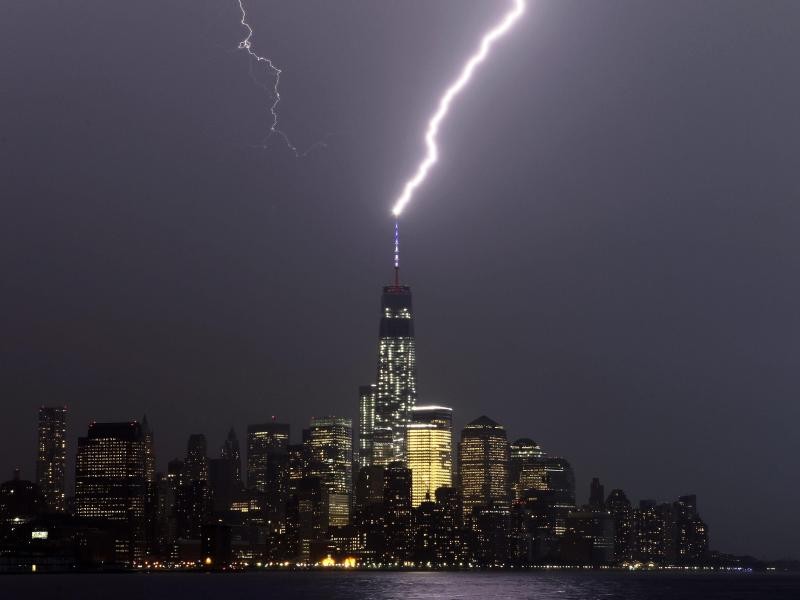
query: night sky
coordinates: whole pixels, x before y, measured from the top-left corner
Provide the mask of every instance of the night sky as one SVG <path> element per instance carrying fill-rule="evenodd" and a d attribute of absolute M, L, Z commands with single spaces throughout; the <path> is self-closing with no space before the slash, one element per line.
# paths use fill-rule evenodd
<path fill-rule="evenodd" d="M 453 406 L 458 428 L 483 413 L 505 425 L 511 438 L 532 437 L 548 452 L 568 458 L 576 470 L 579 502 L 586 501 L 591 476 L 637 500 L 696 493 L 715 549 L 772 558 L 798 556 L 800 420 L 800 163 L 800 4 L 794 0 L 749 1 L 533 0 L 523 21 L 500 43 L 443 128 L 441 162 L 401 219 L 402 280 L 414 289 L 420 402 Z M 18 465 L 33 478 L 37 409 L 42 404 L 68 404 L 70 460 L 88 422 L 148 417 L 155 432 L 159 467 L 184 452 L 189 433 L 206 432 L 212 456 L 231 425 L 243 440 L 246 424 L 277 417 L 292 424 L 295 439 L 313 414 L 357 415 L 357 388 L 375 377 L 380 290 L 391 278 L 392 202 L 422 154 L 422 130 L 443 88 L 506 2 L 470 0 L 249 0 L 254 48 L 282 67 L 280 125 L 302 149 L 323 138 L 328 146 L 298 160 L 276 136 L 266 142 L 269 97 L 250 77 L 251 61 L 236 45 L 244 37 L 235 0 L 116 1 L 45 1 L 0 4 L 0 397 L 6 410 L 0 424 L 0 480 Z"/>

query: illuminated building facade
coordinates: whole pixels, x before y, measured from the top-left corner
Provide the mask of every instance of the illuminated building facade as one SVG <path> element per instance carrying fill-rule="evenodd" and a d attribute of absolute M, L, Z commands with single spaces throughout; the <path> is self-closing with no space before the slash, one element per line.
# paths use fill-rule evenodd
<path fill-rule="evenodd" d="M 289 441 L 289 425 L 274 422 L 263 424 L 249 425 L 247 429 L 247 485 L 261 492 L 267 492 L 270 483 L 280 485 L 282 478 L 280 473 L 270 472 L 279 466 L 279 461 L 270 460 L 271 454 L 287 452 Z"/>
<path fill-rule="evenodd" d="M 146 467 L 144 438 L 141 426 L 137 421 L 117 423 L 91 423 L 87 435 L 78 439 L 75 478 L 75 499 L 76 515 L 81 518 L 100 519 L 120 524 L 115 534 L 114 547 L 117 562 L 129 565 L 142 559 L 144 548 L 144 535 L 143 531 L 146 497 Z"/>
<path fill-rule="evenodd" d="M 311 476 L 318 476 L 331 493 L 352 495 L 352 421 L 348 418 L 329 416 L 326 417 L 315 417 L 311 420 L 309 444 L 311 455 Z"/>
<path fill-rule="evenodd" d="M 395 284 L 383 287 L 382 310 L 379 333 L 379 345 L 376 392 L 374 411 L 374 425 L 371 438 L 372 451 L 365 463 L 385 466 L 394 461 L 406 462 L 406 438 L 407 428 L 417 396 L 415 343 L 412 310 L 412 296 L 410 287 L 401 285 L 397 279 Z"/>
<path fill-rule="evenodd" d="M 373 434 L 375 426 L 375 410 L 377 395 L 377 386 L 374 384 L 359 386 L 359 427 L 358 450 L 358 460 L 360 466 L 370 466 L 373 450 Z"/>
<path fill-rule="evenodd" d="M 312 418 L 309 430 L 309 445 L 311 457 L 311 476 L 319 478 L 328 493 L 327 501 L 329 522 L 330 526 L 344 526 L 349 524 L 349 510 L 353 487 L 352 470 L 353 457 L 352 452 L 352 421 L 347 418 L 328 416 Z"/>
<path fill-rule="evenodd" d="M 44 496 L 48 508 L 53 511 L 60 512 L 65 511 L 65 481 L 66 459 L 66 407 L 41 407 L 39 412 L 37 460 L 36 467 L 36 482 Z"/>
<path fill-rule="evenodd" d="M 453 461 L 452 456 L 452 408 L 438 406 L 417 406 L 412 409 L 411 421 L 407 427 L 407 463 L 412 472 L 412 502 L 414 507 L 418 507 L 423 501 L 433 499 L 438 488 L 452 486 Z"/>
<path fill-rule="evenodd" d="M 544 453 L 539 445 L 533 440 L 526 438 L 516 440 L 510 444 L 510 479 L 512 491 L 515 500 L 521 500 L 526 490 L 546 490 L 546 470 L 543 461 Z"/>
<path fill-rule="evenodd" d="M 479 506 L 500 508 L 509 506 L 509 447 L 505 430 L 502 426 L 485 416 L 481 416 L 467 425 L 462 431 L 459 447 L 459 469 L 463 511 L 465 523 L 471 519 L 474 509 Z"/>

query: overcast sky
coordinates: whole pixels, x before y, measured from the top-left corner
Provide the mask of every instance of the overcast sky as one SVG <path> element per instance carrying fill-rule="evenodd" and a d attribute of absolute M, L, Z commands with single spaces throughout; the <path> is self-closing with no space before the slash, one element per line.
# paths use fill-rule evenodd
<path fill-rule="evenodd" d="M 800 3 L 793 1 L 533 0 L 524 20 L 497 48 L 443 127 L 441 161 L 402 219 L 402 279 L 414 288 L 420 401 L 453 406 L 458 427 L 483 413 L 507 426 L 510 438 L 533 437 L 548 452 L 568 458 L 576 470 L 579 500 L 586 501 L 591 476 L 637 500 L 696 493 L 715 549 L 774 558 L 797 555 L 800 364 L 800 185 L 798 181 L 800 146 Z M 184 452 L 189 433 L 205 432 L 214 456 L 230 425 L 243 437 L 246 424 L 277 417 L 292 424 L 295 439 L 313 414 L 357 415 L 357 387 L 375 378 L 380 287 L 391 280 L 391 203 L 422 153 L 422 129 L 439 96 L 485 28 L 508 4 L 499 0 L 249 0 L 254 48 L 283 69 L 279 124 L 301 150 L 325 139 L 327 147 L 298 160 L 277 137 L 267 140 L 269 99 L 256 82 L 272 83 L 237 47 L 244 34 L 235 0 L 118 1 L 45 1 L 0 4 L 0 397 L 6 410 L 0 425 L 0 480 L 16 465 L 33 478 L 37 406 L 68 404 L 70 457 L 88 422 L 148 417 L 155 431 L 159 466 Z"/>

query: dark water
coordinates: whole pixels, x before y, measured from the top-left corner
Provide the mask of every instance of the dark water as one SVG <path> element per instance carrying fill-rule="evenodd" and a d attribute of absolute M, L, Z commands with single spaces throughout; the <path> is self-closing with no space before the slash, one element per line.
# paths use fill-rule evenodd
<path fill-rule="evenodd" d="M 447 599 L 480 600 L 498 598 L 550 600 L 594 599 L 657 600 L 707 600 L 800 599 L 800 576 L 751 574 L 577 573 L 551 572 L 505 573 L 483 573 L 409 572 L 405 573 L 325 572 L 263 572 L 231 574 L 191 574 L 21 575 L 0 577 L 0 599 L 118 600 L 175 598 L 197 600 L 256 600 L 263 599 L 290 600 L 367 600 L 394 599 L 398 600 Z"/>

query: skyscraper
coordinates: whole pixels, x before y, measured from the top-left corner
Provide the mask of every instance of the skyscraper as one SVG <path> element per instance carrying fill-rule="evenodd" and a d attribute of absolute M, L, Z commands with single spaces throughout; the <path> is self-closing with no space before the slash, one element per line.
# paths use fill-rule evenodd
<path fill-rule="evenodd" d="M 144 548 L 144 519 L 146 496 L 146 466 L 144 438 L 141 426 L 135 421 L 116 423 L 91 423 L 86 437 L 79 437 L 76 458 L 75 485 L 76 513 L 78 517 L 100 519 L 117 525 L 114 544 L 116 561 L 128 565 L 142 559 Z"/>
<path fill-rule="evenodd" d="M 402 563 L 411 558 L 413 537 L 412 532 L 412 508 L 411 504 L 412 486 L 412 474 L 410 469 L 406 468 L 402 462 L 393 462 L 384 470 L 384 496 L 383 500 L 384 510 L 385 562 L 391 562 Z"/>
<path fill-rule="evenodd" d="M 146 415 L 144 415 L 141 423 L 145 448 L 146 481 L 151 482 L 155 482 L 156 466 L 156 461 L 154 445 L 154 435 L 152 429 L 151 429 Z"/>
<path fill-rule="evenodd" d="M 411 421 L 407 427 L 407 463 L 412 472 L 412 505 L 417 507 L 427 499 L 433 499 L 438 488 L 452 486 L 452 409 L 440 406 L 417 406 L 412 409 Z"/>
<path fill-rule="evenodd" d="M 520 500 L 524 497 L 526 490 L 546 490 L 545 471 L 544 464 L 541 459 L 545 456 L 539 444 L 528 438 L 520 438 L 510 444 L 510 483 L 515 500 Z"/>
<path fill-rule="evenodd" d="M 509 507 L 509 447 L 505 431 L 502 426 L 485 416 L 481 416 L 467 425 L 462 431 L 459 447 L 459 469 L 462 494 L 462 503 L 465 522 L 472 517 L 474 509 L 479 506 L 488 507 Z"/>
<path fill-rule="evenodd" d="M 326 417 L 315 417 L 311 420 L 309 444 L 311 452 L 311 475 L 319 478 L 328 493 L 327 505 L 329 510 L 329 526 L 343 526 L 349 523 L 349 509 L 353 486 L 352 475 L 352 419 L 330 416 Z"/>
<path fill-rule="evenodd" d="M 249 425 L 247 429 L 247 485 L 261 492 L 266 492 L 270 482 L 278 483 L 281 478 L 279 473 L 271 472 L 270 465 L 275 465 L 276 461 L 270 460 L 271 455 L 287 453 L 289 441 L 289 425 L 275 422 L 261 424 Z M 287 475 L 288 479 L 288 455 L 287 457 Z"/>
<path fill-rule="evenodd" d="M 375 424 L 375 409 L 377 393 L 377 386 L 374 384 L 359 386 L 359 420 L 358 461 L 360 466 L 370 466 L 373 450 L 373 435 Z"/>
<path fill-rule="evenodd" d="M 371 438 L 372 451 L 363 464 L 385 466 L 394 461 L 406 462 L 407 427 L 417 397 L 415 344 L 412 307 L 412 296 L 410 287 L 400 284 L 396 234 L 395 239 L 395 272 L 394 283 L 383 288 L 379 334 L 379 343 L 376 392 L 374 407 L 374 425 Z M 368 420 L 368 414 L 362 414 L 360 421 Z"/>
<path fill-rule="evenodd" d="M 231 460 L 234 465 L 234 475 L 237 482 L 241 481 L 241 460 L 240 445 L 234 429 L 231 428 L 225 441 L 221 449 L 221 458 Z"/>
<path fill-rule="evenodd" d="M 187 476 L 190 481 L 208 481 L 208 465 L 207 444 L 206 439 L 204 434 L 191 434 L 188 440 L 187 447 L 187 453 L 185 463 L 185 468 L 187 472 Z"/>
<path fill-rule="evenodd" d="M 622 561 L 631 558 L 632 553 L 631 540 L 632 535 L 634 514 L 631 503 L 622 489 L 614 489 L 608 496 L 605 503 L 608 510 L 614 520 L 615 528 L 614 556 L 615 560 Z"/>
<path fill-rule="evenodd" d="M 43 407 L 39 409 L 38 441 L 36 471 L 36 482 L 44 496 L 48 508 L 53 511 L 61 512 L 65 510 L 65 480 L 66 458 L 66 407 Z"/>
<path fill-rule="evenodd" d="M 346 494 L 350 495 L 352 491 L 352 419 L 332 416 L 311 418 L 309 445 L 311 452 L 311 476 L 318 476 L 326 487 L 333 493 Z"/>

